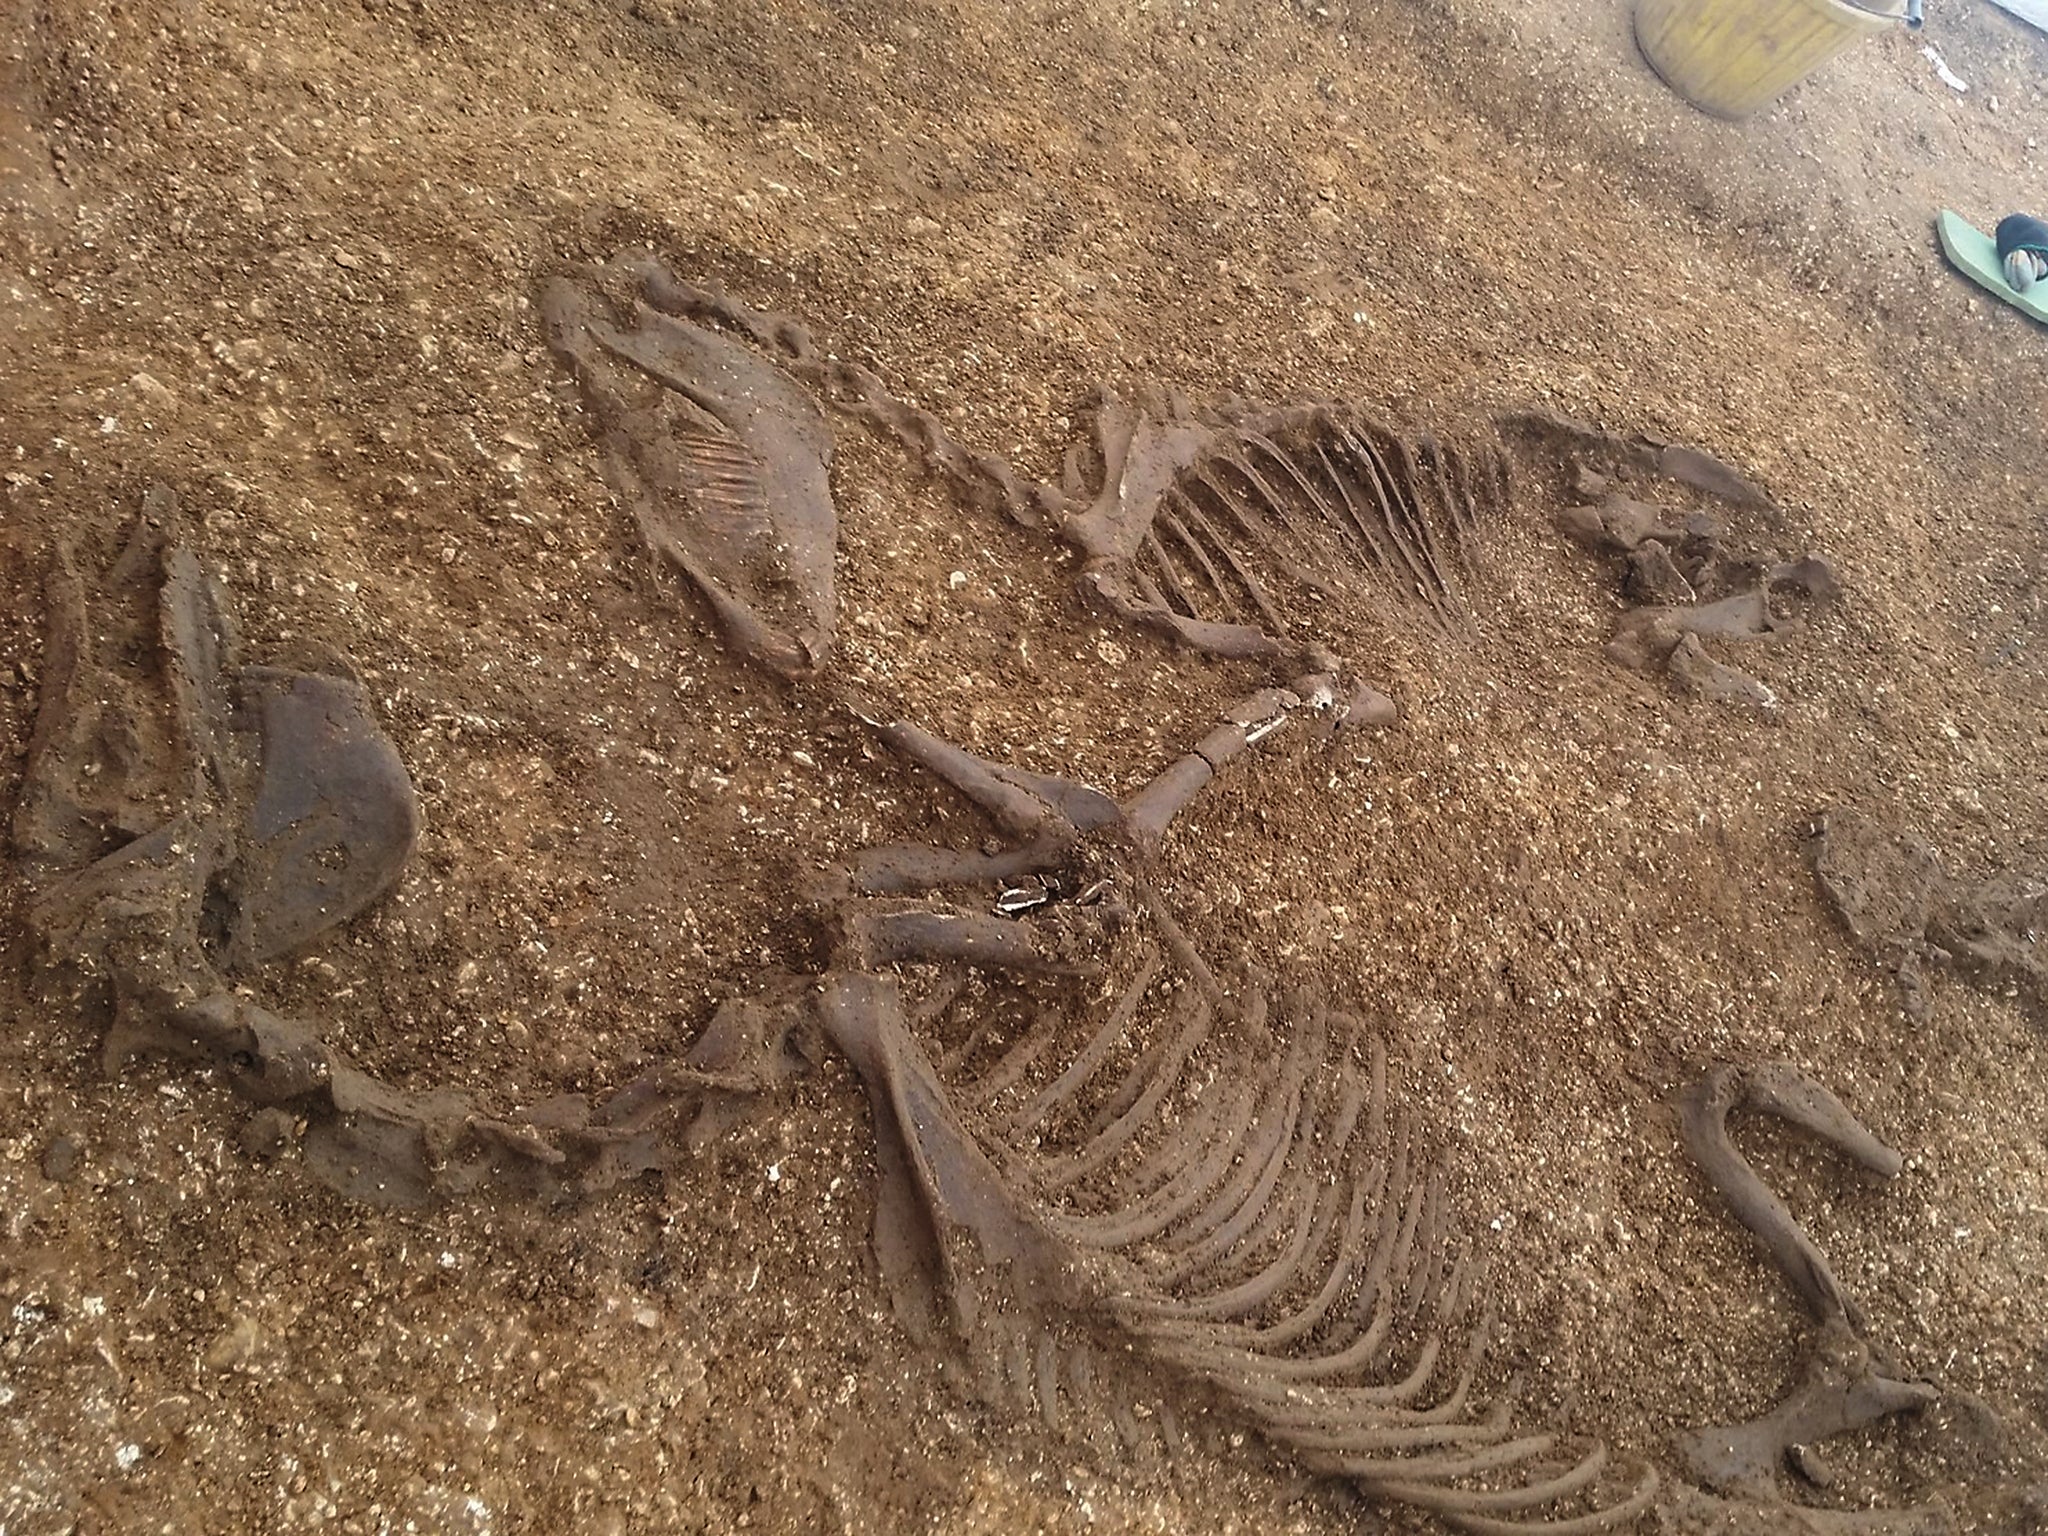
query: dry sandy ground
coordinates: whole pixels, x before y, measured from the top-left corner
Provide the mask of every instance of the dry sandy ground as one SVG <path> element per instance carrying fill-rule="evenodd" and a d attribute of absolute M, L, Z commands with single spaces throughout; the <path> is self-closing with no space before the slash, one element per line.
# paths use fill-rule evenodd
<path fill-rule="evenodd" d="M 1384 1032 L 1408 1100 L 1455 1172 L 1460 1209 L 1512 1275 L 1498 1369 L 1526 1371 L 1531 1404 L 1667 1466 L 1683 1428 L 1762 1411 L 1796 1376 L 1803 1334 L 1794 1299 L 1678 1148 L 1671 1096 L 1717 1059 L 1799 1061 L 1909 1159 L 1891 1185 L 1767 1130 L 1749 1142 L 1870 1314 L 1870 1336 L 1945 1391 L 1943 1408 L 1845 1441 L 1834 1506 L 1946 1499 L 1964 1529 L 2022 1530 L 2048 1438 L 2048 1059 L 2021 1003 L 1940 977 L 1921 1025 L 1822 905 L 1805 846 L 1814 813 L 1847 802 L 1928 836 L 1966 873 L 2048 856 L 2042 514 L 2048 336 L 1941 267 L 1930 216 L 2048 205 L 2048 42 L 1987 7 L 1935 4 L 1929 34 L 1973 89 L 1949 92 L 1904 33 L 1869 45 L 1748 126 L 1712 123 L 1669 96 L 1634 54 L 1622 5 L 1102 3 L 250 3 L 15 4 L 0 43 L 0 802 L 12 803 L 40 678 L 40 551 L 58 538 L 104 560 L 153 482 L 177 486 L 261 656 L 352 658 L 421 789 L 427 832 L 396 895 L 263 988 L 390 1078 L 458 1086 L 500 1109 L 619 1082 L 769 968 L 804 970 L 818 942 L 791 895 L 825 858 L 922 827 L 977 838 L 970 812 L 863 740 L 823 688 L 773 684 L 724 654 L 700 605 L 649 561 L 604 485 L 574 387 L 539 336 L 532 299 L 546 274 L 641 243 L 752 303 L 791 312 L 975 443 L 1050 477 L 1097 382 L 1278 399 L 1333 395 L 1447 424 L 1531 403 L 1708 447 L 1762 481 L 1846 578 L 1844 602 L 1754 664 L 1787 705 L 1775 725 L 1719 714 L 1604 660 L 1615 582 L 1530 507 L 1499 538 L 1484 624 L 1459 644 L 1375 633 L 1351 648 L 1407 711 L 1397 734 L 1275 753 L 1201 802 L 1167 848 L 1172 895 L 1219 964 L 1309 965 Z M 159 1063 L 101 1075 L 100 1025 L 38 992 L 10 890 L 0 1086 L 0 1531 L 1260 1530 L 1433 1529 L 1219 1441 L 1164 1478 L 1142 1478 L 968 1398 L 897 1332 L 866 1257 L 873 1165 L 863 1098 L 836 1062 L 696 1162 L 584 1207 L 360 1208 L 239 1142 L 245 1112 L 218 1083 Z M 842 645 L 831 676 L 986 754 L 1132 788 L 1258 675 L 1177 655 L 1079 608 L 1063 564 L 852 429 L 840 434 Z"/>

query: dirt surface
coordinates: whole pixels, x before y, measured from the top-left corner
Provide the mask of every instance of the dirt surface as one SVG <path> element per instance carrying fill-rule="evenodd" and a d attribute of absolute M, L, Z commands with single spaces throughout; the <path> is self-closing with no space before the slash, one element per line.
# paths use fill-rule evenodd
<path fill-rule="evenodd" d="M 1833 1444 L 1832 1508 L 1945 1499 L 1962 1530 L 2023 1530 L 2048 1443 L 2048 1058 L 2023 1003 L 1933 970 L 1922 1022 L 1822 901 L 1807 846 L 1816 812 L 1843 803 L 1930 840 L 1961 878 L 2048 861 L 2042 491 L 2048 335 L 1944 270 L 1930 228 L 1943 203 L 1979 221 L 2048 203 L 2048 41 L 1989 7 L 1934 5 L 1926 35 L 1874 41 L 1742 127 L 1693 114 L 1647 72 L 1619 5 L 1396 0 L 1385 6 L 848 4 L 15 4 L 0 57 L 0 803 L 17 794 L 43 666 L 42 554 L 60 540 L 106 566 L 153 483 L 177 488 L 260 662 L 353 665 L 418 787 L 424 830 L 395 894 L 259 987 L 390 1081 L 461 1089 L 498 1111 L 615 1085 L 692 1038 L 722 999 L 818 964 L 821 939 L 799 893 L 826 861 L 880 840 L 980 841 L 979 814 L 873 744 L 843 702 L 870 699 L 982 754 L 1129 792 L 1264 673 L 1191 657 L 1082 607 L 1053 544 L 978 512 L 857 427 L 837 432 L 839 645 L 822 680 L 785 684 L 727 655 L 702 604 L 651 560 L 607 487 L 573 379 L 546 348 L 533 305 L 547 276 L 638 244 L 753 305 L 781 310 L 1027 476 L 1053 478 L 1093 387 L 1352 400 L 1448 426 L 1531 404 L 1707 447 L 1783 503 L 1787 552 L 1821 551 L 1844 573 L 1843 601 L 1743 661 L 1784 703 L 1775 722 L 1718 710 L 1608 662 L 1617 572 L 1556 534 L 1557 487 L 1536 482 L 1492 540 L 1477 625 L 1452 639 L 1346 615 L 1344 649 L 1404 710 L 1396 733 L 1279 745 L 1199 799 L 1165 848 L 1166 892 L 1214 964 L 1312 973 L 1386 1035 L 1394 1075 L 1508 1284 L 1495 1380 L 1522 1373 L 1531 1417 L 1554 1415 L 1666 1467 L 1684 1430 L 1761 1413 L 1798 1379 L 1805 1331 L 1794 1295 L 1683 1155 L 1672 1099 L 1714 1062 L 1795 1061 L 1906 1157 L 1893 1183 L 1768 1127 L 1741 1134 L 1868 1315 L 1866 1337 L 1943 1400 Z M 38 981 L 10 882 L 0 1099 L 0 1531 L 1432 1530 L 1215 1435 L 1167 1475 L 1137 1474 L 975 1399 L 897 1328 L 866 1252 L 875 1170 L 864 1101 L 836 1058 L 689 1164 L 595 1202 L 379 1210 L 341 1200 L 259 1137 L 222 1083 L 164 1062 L 100 1071 L 104 1026 Z M 1928 39 L 1972 88 L 1955 95 L 1917 50 Z"/>

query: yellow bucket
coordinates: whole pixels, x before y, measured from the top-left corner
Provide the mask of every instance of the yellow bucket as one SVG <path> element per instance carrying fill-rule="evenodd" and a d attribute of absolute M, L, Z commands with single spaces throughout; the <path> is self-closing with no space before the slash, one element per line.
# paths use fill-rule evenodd
<path fill-rule="evenodd" d="M 1643 54 L 1670 87 L 1698 108 L 1720 117 L 1739 120 L 1760 110 L 1817 68 L 1862 39 L 1896 26 L 1905 15 L 1904 0 L 1871 0 L 1872 10 L 1835 0 L 1637 0 L 1634 31 Z"/>

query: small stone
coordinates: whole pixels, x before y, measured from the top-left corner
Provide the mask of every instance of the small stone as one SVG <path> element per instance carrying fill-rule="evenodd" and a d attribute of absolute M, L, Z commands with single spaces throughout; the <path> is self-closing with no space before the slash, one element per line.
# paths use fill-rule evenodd
<path fill-rule="evenodd" d="M 246 1368 L 261 1344 L 261 1332 L 253 1320 L 244 1314 L 237 1312 L 228 1327 L 207 1346 L 202 1358 L 208 1368 L 218 1371 L 226 1371 Z"/>
<path fill-rule="evenodd" d="M 1385 729 L 1394 726 L 1399 721 L 1399 709 L 1393 700 L 1370 685 L 1361 683 L 1348 703 L 1340 723 L 1349 729 L 1366 728 Z"/>
<path fill-rule="evenodd" d="M 332 254 L 335 264 L 346 270 L 354 271 L 360 269 L 361 263 L 360 259 L 348 251 L 337 248 Z"/>
<path fill-rule="evenodd" d="M 1646 541 L 1630 555 L 1626 586 L 1627 595 L 1638 602 L 1669 606 L 1684 606 L 1696 602 L 1698 595 L 1693 585 L 1679 569 L 1665 544 L 1655 539 Z"/>
<path fill-rule="evenodd" d="M 76 1136 L 65 1133 L 55 1137 L 45 1149 L 41 1161 L 41 1168 L 45 1177 L 54 1182 L 67 1183 L 76 1177 L 83 1163 L 84 1147 Z"/>
<path fill-rule="evenodd" d="M 1787 1447 L 1787 1459 L 1794 1471 L 1813 1486 L 1824 1489 L 1833 1486 L 1837 1479 L 1837 1473 L 1811 1444 L 1795 1443 Z"/>
<path fill-rule="evenodd" d="M 278 1157 L 297 1139 L 298 1127 L 295 1117 L 283 1108 L 272 1106 L 255 1111 L 243 1126 L 239 1138 L 243 1151 L 254 1160 L 269 1160 Z"/>
<path fill-rule="evenodd" d="M 130 380 L 131 386 L 157 407 L 169 407 L 175 404 L 176 396 L 168 386 L 148 372 L 137 372 Z"/>

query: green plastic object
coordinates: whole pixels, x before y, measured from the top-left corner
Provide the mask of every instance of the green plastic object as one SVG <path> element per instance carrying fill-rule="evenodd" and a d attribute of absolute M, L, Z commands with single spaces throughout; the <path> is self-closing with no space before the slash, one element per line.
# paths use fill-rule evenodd
<path fill-rule="evenodd" d="M 1943 210 L 1938 217 L 1938 234 L 1944 253 L 1955 267 L 1986 290 L 2040 322 L 2048 323 L 2048 281 L 2024 294 L 2017 292 L 2004 279 L 1993 238 L 1979 230 L 1953 211 Z"/>

